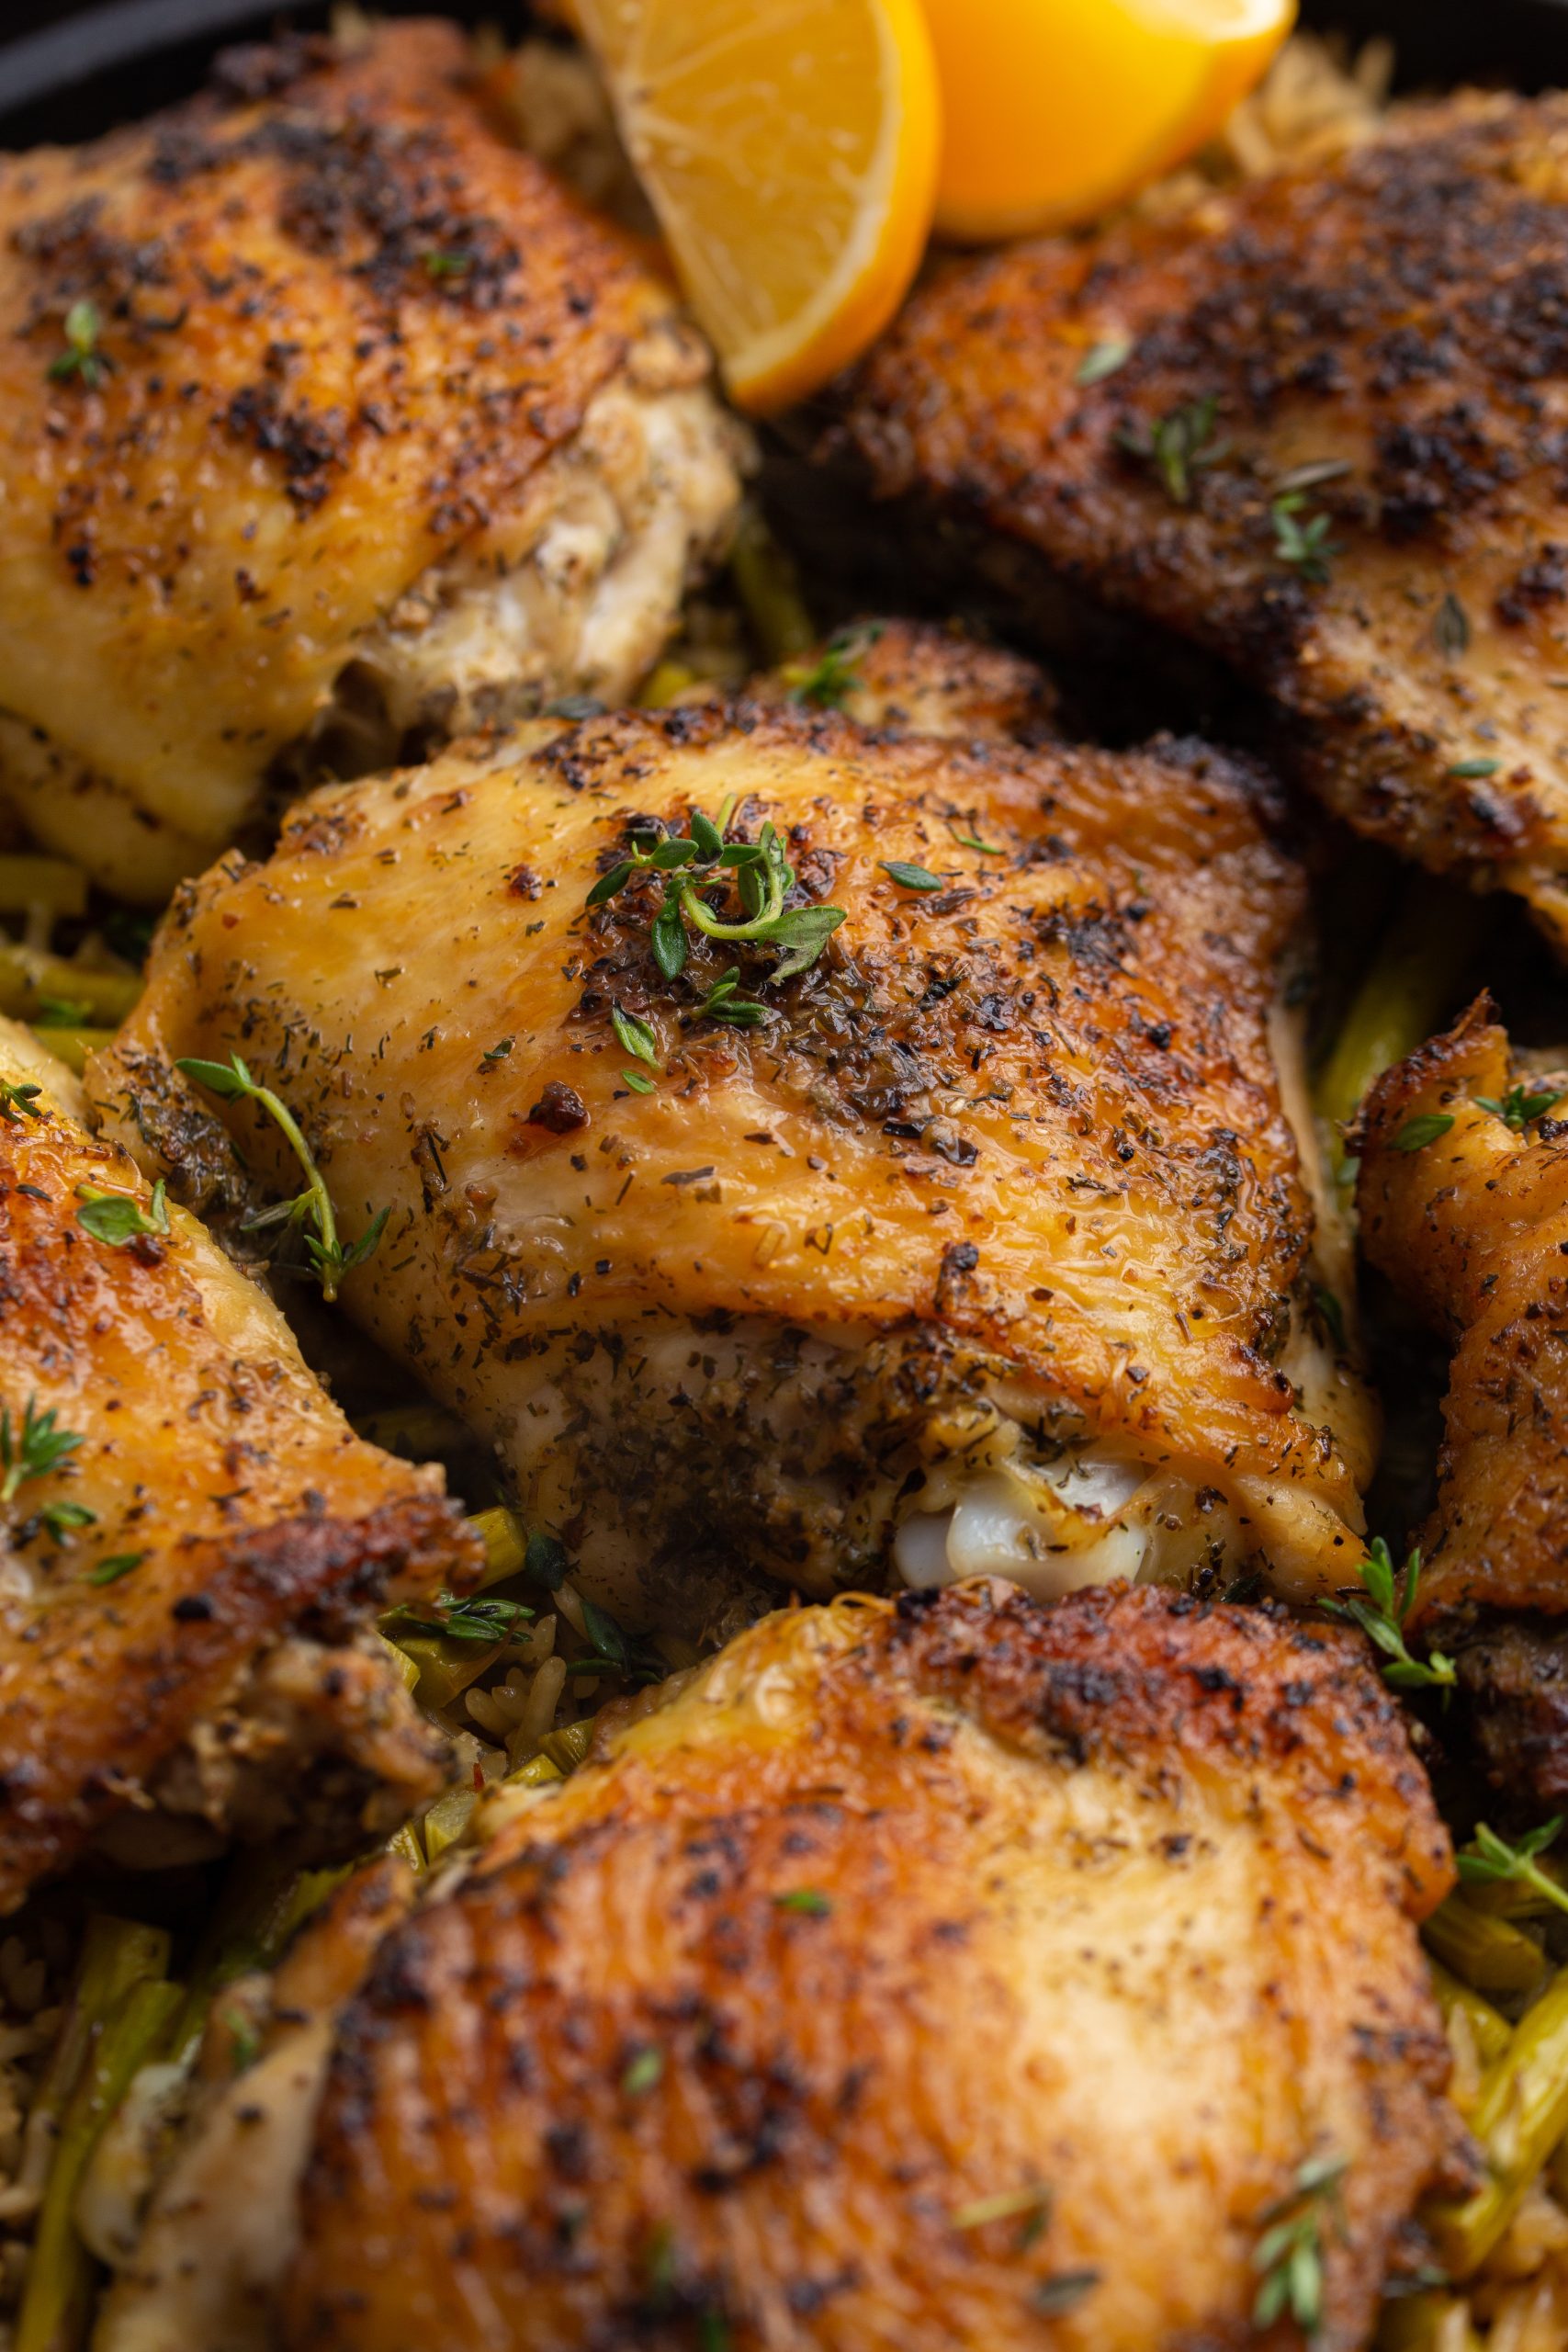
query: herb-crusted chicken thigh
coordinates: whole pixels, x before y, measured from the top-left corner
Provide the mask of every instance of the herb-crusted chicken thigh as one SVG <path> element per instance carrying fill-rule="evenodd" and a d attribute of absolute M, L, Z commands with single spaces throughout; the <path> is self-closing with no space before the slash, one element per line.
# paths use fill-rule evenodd
<path fill-rule="evenodd" d="M 583 208 L 490 120 L 457 30 L 434 22 L 383 26 L 360 40 L 295 40 L 228 57 L 201 99 L 86 148 L 0 157 L 0 786 L 36 832 L 123 893 L 157 899 L 237 835 L 268 783 L 304 770 L 355 774 L 504 711 L 573 691 L 623 696 L 660 651 L 690 571 L 725 538 L 737 500 L 736 439 L 708 386 L 709 357 L 627 240 Z"/>
<path fill-rule="evenodd" d="M 413 1468 L 357 1440 L 308 1370 L 280 1314 L 186 1214 L 150 1191 L 121 1150 L 89 1138 L 73 1115 L 71 1076 L 7 1023 L 0 1046 L 0 1910 L 14 1906 L 36 1879 L 66 1867 L 96 1833 L 121 1860 L 160 1862 L 214 1849 L 220 1838 L 298 1831 L 307 1850 L 351 1851 L 441 1785 L 442 1754 L 371 1630 L 368 1612 L 385 1590 L 422 1596 L 447 1577 L 462 1582 L 475 1546 L 440 1491 L 439 1472 Z"/>
<path fill-rule="evenodd" d="M 1361 1113 L 1359 1191 L 1366 1252 L 1453 1344 L 1436 1509 L 1422 1534 L 1422 1578 L 1412 1619 L 1426 1641 L 1452 1655 L 1480 1748 L 1495 1778 L 1549 1810 L 1568 1800 L 1568 1366 L 1562 1341 L 1568 1306 L 1568 1124 L 1551 1114 L 1565 1082 L 1561 1073 L 1540 1080 L 1515 1064 L 1506 1034 L 1483 997 L 1459 1023 L 1379 1080 Z"/>
<path fill-rule="evenodd" d="M 1322 2264 L 1318 2345 L 1341 2352 L 1368 2341 L 1385 2273 L 1420 2260 L 1404 2225 L 1455 2150 L 1446 2051 L 1415 1928 L 1451 1880 L 1448 1844 L 1398 1714 L 1358 1637 L 1152 1590 L 1083 1592 L 1045 1609 L 1007 1586 L 977 1583 L 939 1595 L 778 1613 L 754 1628 L 564 1784 L 508 1809 L 471 1866 L 390 1929 L 360 1983 L 368 1914 L 408 1899 L 381 1877 L 324 1922 L 258 2019 L 259 2063 L 219 2092 L 111 2302 L 98 2352 L 285 2343 L 297 2352 L 386 2352 L 430 2338 L 456 2352 L 623 2343 L 784 2352 L 1069 2346 L 1123 2352 L 1247 2342 L 1280 2211 L 1299 2219 Z"/>
<path fill-rule="evenodd" d="M 964 523 L 1028 546 L 1067 584 L 1199 641 L 1272 696 L 1307 776 L 1339 814 L 1411 857 L 1522 895 L 1561 947 L 1568 941 L 1568 100 L 1460 100 L 1402 116 L 1382 137 L 1334 162 L 1216 195 L 1174 221 L 1126 221 L 1089 239 L 1024 243 L 949 270 L 916 296 L 855 384 L 848 427 L 885 492 L 922 492 Z"/>
<path fill-rule="evenodd" d="M 242 1054 L 300 1119 L 351 1234 L 390 1212 L 377 1260 L 346 1281 L 349 1308 L 502 1451 L 531 1520 L 566 1540 L 594 1592 L 643 1619 L 688 1623 L 739 1566 L 820 1594 L 897 1570 L 917 1585 L 996 1570 L 1048 1593 L 1117 1575 L 1266 1567 L 1295 1592 L 1342 1581 L 1356 1557 L 1368 1408 L 1314 1307 L 1314 1205 L 1291 1124 L 1280 964 L 1301 915 L 1300 876 L 1266 835 L 1256 777 L 1190 744 L 1121 757 L 976 736 L 976 713 L 1012 706 L 942 641 L 943 690 L 968 712 L 956 740 L 762 700 L 615 717 L 457 748 L 428 770 L 318 794 L 293 815 L 271 860 L 225 863 L 181 897 L 156 945 L 148 994 L 90 1082 L 109 1127 L 216 1215 L 244 1187 L 212 1094 L 173 1077 L 174 1060 Z M 242 1103 L 227 1114 L 251 1170 L 277 1171 L 276 1138 Z"/>

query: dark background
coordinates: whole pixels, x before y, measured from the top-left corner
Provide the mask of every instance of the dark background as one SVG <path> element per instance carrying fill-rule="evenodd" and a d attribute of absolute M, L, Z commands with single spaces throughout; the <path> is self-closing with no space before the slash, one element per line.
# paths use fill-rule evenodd
<path fill-rule="evenodd" d="M 102 0 L 91 6 L 70 0 L 0 0 L 0 144 L 18 145 L 43 139 L 75 141 L 193 87 L 214 44 L 227 39 L 264 31 L 280 21 L 309 25 L 326 21 L 325 6 L 281 6 L 274 0 Z M 1568 0 L 1303 0 L 1304 22 L 1342 28 L 1357 39 L 1383 30 L 1396 40 L 1402 86 L 1441 85 L 1463 77 L 1493 77 L 1528 87 L 1568 81 Z M 440 13 L 499 22 L 503 32 L 515 33 L 526 18 L 521 0 L 424 0 L 423 9 L 403 0 L 376 0 L 378 14 Z"/>

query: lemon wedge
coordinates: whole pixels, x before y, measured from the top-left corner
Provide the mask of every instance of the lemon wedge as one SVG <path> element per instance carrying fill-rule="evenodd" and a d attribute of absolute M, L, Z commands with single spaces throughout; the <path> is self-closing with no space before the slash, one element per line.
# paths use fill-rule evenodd
<path fill-rule="evenodd" d="M 866 347 L 894 313 L 919 264 L 932 217 L 940 142 L 939 102 L 931 41 L 918 0 L 576 0 L 575 14 L 605 76 L 626 149 L 655 209 L 687 297 L 718 352 L 731 396 L 753 412 L 776 408 L 814 390 Z"/>
<path fill-rule="evenodd" d="M 1294 0 L 924 0 L 941 84 L 944 132 L 937 205 L 938 230 L 964 241 L 982 241 L 1089 220 L 1197 150 L 1264 72 L 1294 21 Z"/>

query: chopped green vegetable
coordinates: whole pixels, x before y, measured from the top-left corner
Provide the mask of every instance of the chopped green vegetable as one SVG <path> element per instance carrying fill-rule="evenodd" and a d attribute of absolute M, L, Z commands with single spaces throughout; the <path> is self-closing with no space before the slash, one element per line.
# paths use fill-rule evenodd
<path fill-rule="evenodd" d="M 1457 1679 L 1453 1661 L 1438 1650 L 1424 1660 L 1414 1657 L 1407 1648 L 1404 1628 L 1416 1605 L 1419 1589 L 1420 1552 L 1413 1548 L 1401 1582 L 1386 1542 L 1377 1537 L 1358 1571 L 1368 1598 L 1323 1601 L 1325 1610 L 1355 1622 L 1390 1661 L 1382 1669 L 1385 1681 L 1401 1688 L 1435 1687 L 1450 1691 Z"/>
<path fill-rule="evenodd" d="M 310 1221 L 316 1229 L 305 1235 L 306 1247 L 326 1300 L 334 1301 L 342 1276 L 366 1262 L 378 1247 L 390 1213 L 380 1209 L 358 1240 L 345 1248 L 339 1238 L 333 1204 L 306 1139 L 292 1114 L 274 1090 L 256 1080 L 237 1051 L 224 1064 L 192 1057 L 178 1059 L 175 1068 L 223 1100 L 251 1100 L 277 1125 L 306 1177 L 305 1190 L 290 1200 L 247 1221 L 246 1230 L 255 1230 L 282 1222 L 294 1228 Z"/>
<path fill-rule="evenodd" d="M 38 1410 L 36 1395 L 29 1395 L 25 1406 L 19 1429 L 14 1426 L 9 1406 L 0 1406 L 0 1463 L 6 1475 L 0 1485 L 0 1505 L 9 1504 L 26 1481 L 52 1475 L 85 1442 L 81 1433 L 58 1427 L 58 1408 Z"/>
<path fill-rule="evenodd" d="M 1423 1936 L 1428 1947 L 1461 1980 L 1482 1992 L 1504 1994 L 1529 1994 L 1540 1984 L 1546 1965 L 1540 1943 L 1504 1919 L 1490 1915 L 1451 1893 L 1424 1924 Z"/>
<path fill-rule="evenodd" d="M 1467 2200 L 1426 2207 L 1423 2215 L 1449 2275 L 1457 2280 L 1468 2277 L 1483 2263 L 1506 2231 L 1528 2189 L 1568 2129 L 1568 1971 L 1561 1971 L 1522 2018 L 1503 2057 L 1484 2076 L 1477 2103 L 1466 2120 L 1486 2160 L 1483 2184 Z"/>
<path fill-rule="evenodd" d="M 816 1889 L 804 1888 L 776 1894 L 773 1898 L 773 1905 L 779 1910 L 816 1917 L 829 1917 L 833 1907 L 830 1898 Z"/>
<path fill-rule="evenodd" d="M 1456 1123 L 1452 1114 L 1438 1113 L 1427 1113 L 1415 1115 L 1403 1125 L 1393 1138 L 1394 1148 L 1408 1154 L 1421 1150 L 1449 1133 Z"/>
<path fill-rule="evenodd" d="M 113 1248 L 124 1247 L 140 1236 L 166 1236 L 170 1230 L 164 1179 L 156 1181 L 145 1213 L 133 1195 L 105 1191 L 84 1182 L 76 1187 L 81 1205 L 77 1210 L 77 1223 L 95 1238 Z"/>
<path fill-rule="evenodd" d="M 511 1639 L 520 1623 L 532 1622 L 536 1611 L 520 1602 L 501 1597 L 459 1598 L 444 1591 L 432 1602 L 406 1602 L 380 1620 L 384 1631 L 392 1632 L 400 1626 L 457 1641 L 492 1644 Z"/>
<path fill-rule="evenodd" d="M 1479 757 L 1466 760 L 1450 765 L 1446 772 L 1449 777 L 1458 780 L 1478 780 L 1492 776 L 1498 771 L 1501 762 L 1495 758 Z"/>

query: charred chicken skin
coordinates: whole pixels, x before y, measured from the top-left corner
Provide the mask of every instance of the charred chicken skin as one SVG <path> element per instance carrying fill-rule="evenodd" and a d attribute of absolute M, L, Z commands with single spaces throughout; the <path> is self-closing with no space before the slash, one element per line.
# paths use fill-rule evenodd
<path fill-rule="evenodd" d="M 388 2352 L 431 2337 L 456 2351 L 723 2339 L 741 2352 L 1052 2345 L 1118 2352 L 1250 2342 L 1259 2237 L 1308 2165 L 1333 2181 L 1320 2344 L 1346 2352 L 1368 2340 L 1386 2271 L 1420 2259 L 1404 2230 L 1419 2195 L 1455 2154 L 1444 2044 L 1415 1928 L 1451 1881 L 1449 1847 L 1397 1713 L 1356 1636 L 1149 1589 L 1082 1592 L 1045 1609 L 1008 1585 L 976 1583 L 937 1595 L 783 1612 L 761 1623 L 560 1787 L 510 1809 L 469 1870 L 391 1929 L 330 2031 L 298 1984 L 275 1999 L 261 2064 L 222 2094 L 207 2138 L 188 2150 L 114 2300 L 98 2352 L 283 2341 L 296 2352 Z M 321 1985 L 360 1975 L 366 1902 L 398 1901 L 385 1884 L 319 1934 L 306 1973 Z M 265 2211 L 282 2316 L 275 2337 L 240 2335 L 232 2313 L 263 2305 L 256 2217 Z M 259 2138 L 280 2154 L 248 2201 L 228 2195 L 222 2163 L 247 2165 Z"/>
<path fill-rule="evenodd" d="M 1120 223 L 1089 239 L 1022 244 L 951 269 L 917 295 L 853 386 L 848 429 L 885 492 L 924 492 L 963 521 L 1025 544 L 1069 585 L 1202 643 L 1272 696 L 1308 780 L 1354 826 L 1429 866 L 1520 893 L 1560 947 L 1568 945 L 1568 101 L 1460 100 L 1416 112 L 1337 162 L 1214 195 L 1179 220 Z"/>
<path fill-rule="evenodd" d="M 659 652 L 689 574 L 726 537 L 738 492 L 735 436 L 707 386 L 708 356 L 627 240 L 584 209 L 491 123 L 456 28 L 407 22 L 352 41 L 297 39 L 228 57 L 204 97 L 90 147 L 0 157 L 0 786 L 35 831 L 123 894 L 156 900 L 236 836 L 273 773 L 357 773 L 503 710 L 533 709 L 555 693 L 626 694 Z"/>
<path fill-rule="evenodd" d="M 230 859 L 181 897 L 155 947 L 148 994 L 90 1082 L 108 1127 L 217 1216 L 243 1193 L 230 1133 L 251 1170 L 283 1172 L 266 1131 L 173 1075 L 175 1060 L 241 1053 L 302 1121 L 351 1234 L 390 1211 L 378 1259 L 346 1282 L 350 1310 L 502 1450 L 530 1517 L 572 1546 L 591 1590 L 646 1621 L 691 1624 L 705 1577 L 772 1576 L 818 1596 L 897 1570 L 917 1585 L 996 1570 L 1047 1594 L 1111 1576 L 1270 1567 L 1282 1589 L 1309 1593 L 1353 1574 L 1370 1436 L 1365 1397 L 1314 1316 L 1313 1205 L 1281 1090 L 1280 963 L 1301 915 L 1300 876 L 1267 836 L 1257 777 L 1190 744 L 1119 756 L 976 737 L 976 718 L 1017 707 L 942 642 L 946 691 L 965 709 L 959 738 L 870 728 L 772 699 L 620 716 L 457 748 L 428 770 L 328 791 L 299 808 L 265 864 Z M 654 933 L 669 864 L 623 871 L 651 842 L 677 843 L 704 813 L 725 823 L 724 858 L 754 854 L 771 827 L 792 869 L 789 922 L 840 920 L 809 967 L 775 980 L 782 946 L 709 937 L 701 919 L 746 927 L 732 865 L 710 856 L 673 978 Z"/>
<path fill-rule="evenodd" d="M 70 1113 L 74 1080 L 7 1023 L 0 1039 L 0 1908 L 13 1907 L 36 1880 L 66 1867 L 96 1832 L 122 1860 L 164 1862 L 214 1849 L 222 1838 L 298 1831 L 305 1851 L 352 1851 L 442 1784 L 442 1753 L 366 1622 L 382 1592 L 425 1595 L 446 1577 L 463 1582 L 474 1547 L 431 1470 L 413 1468 L 357 1440 L 306 1367 L 280 1314 L 186 1214 L 153 1196 L 122 1151 L 90 1138 Z"/>
<path fill-rule="evenodd" d="M 1455 1027 L 1382 1076 L 1362 1109 L 1359 1191 L 1366 1253 L 1452 1342 L 1437 1506 L 1422 1535 L 1422 1585 L 1413 1619 L 1428 1641 L 1454 1653 L 1478 1742 L 1494 1778 L 1551 1808 L 1568 1798 L 1568 1375 L 1561 1338 L 1568 1300 L 1568 1123 L 1551 1114 L 1564 1082 L 1517 1069 L 1494 1008 L 1483 998 Z"/>

